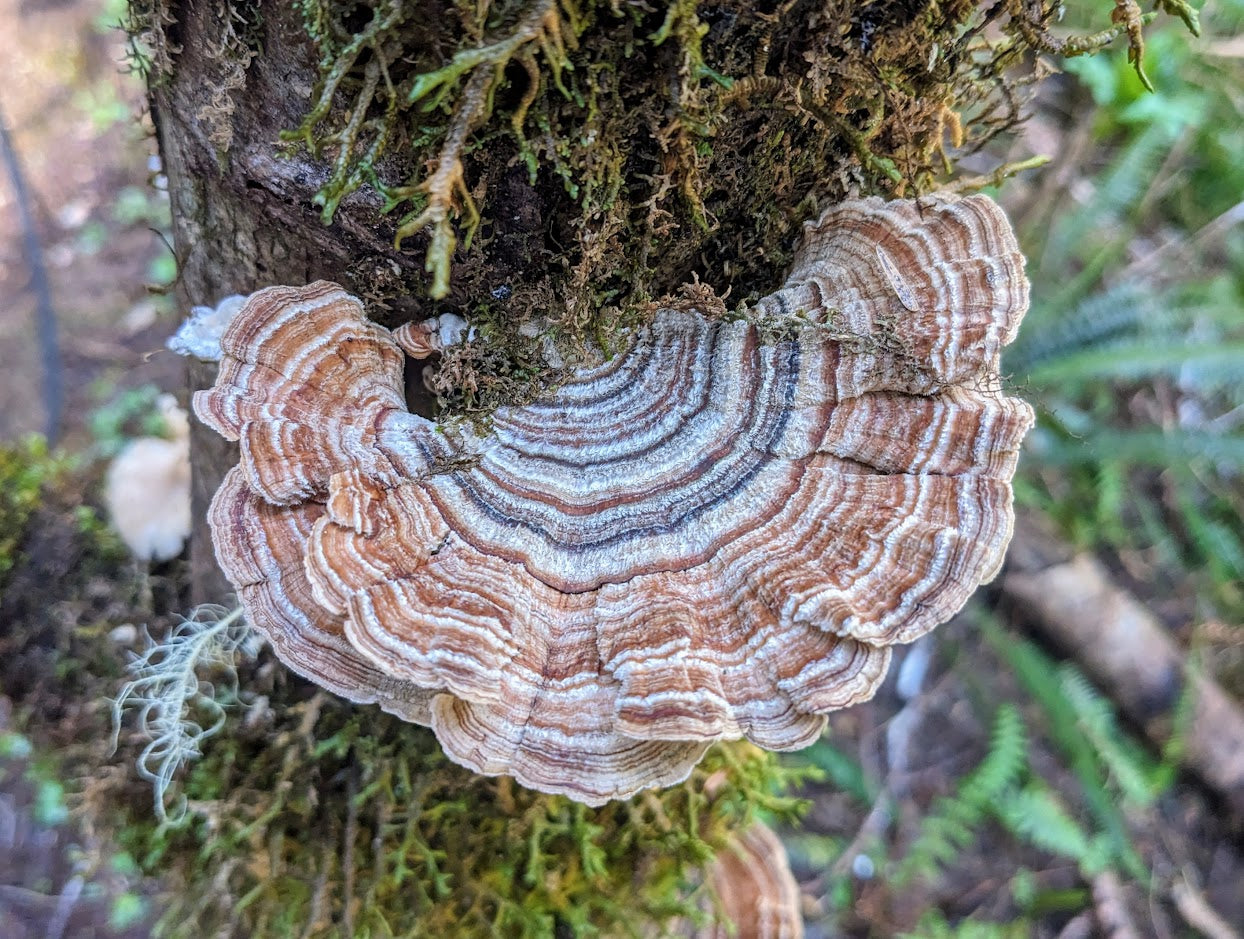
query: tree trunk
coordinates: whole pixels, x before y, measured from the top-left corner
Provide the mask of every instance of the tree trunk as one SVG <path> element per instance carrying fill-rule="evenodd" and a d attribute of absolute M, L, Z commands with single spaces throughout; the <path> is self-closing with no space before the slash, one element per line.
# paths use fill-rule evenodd
<path fill-rule="evenodd" d="M 300 123 L 305 94 L 290 93 L 315 81 L 313 51 L 299 30 L 291 4 L 267 3 L 264 12 L 273 27 L 264 35 L 265 54 L 250 62 L 245 86 L 234 93 L 229 121 L 233 137 L 227 153 L 221 153 L 211 135 L 219 126 L 205 119 L 223 71 L 237 64 L 221 60 L 226 24 L 214 4 L 183 3 L 171 7 L 170 39 L 180 47 L 173 70 L 153 75 L 150 98 L 170 193 L 175 248 L 179 264 L 178 298 L 184 310 L 277 283 L 306 283 L 319 279 L 335 280 L 365 294 L 368 271 L 419 270 L 418 258 L 392 251 L 392 226 L 369 225 L 364 211 L 325 228 L 312 201 L 323 169 L 302 159 L 277 159 L 273 149 L 281 131 Z M 208 504 L 230 466 L 237 462 L 237 447 L 195 421 L 192 426 L 193 481 L 192 602 L 221 602 L 232 590 L 217 567 L 205 518 Z M 216 370 L 213 364 L 195 361 L 189 368 L 190 391 L 212 385 Z"/>

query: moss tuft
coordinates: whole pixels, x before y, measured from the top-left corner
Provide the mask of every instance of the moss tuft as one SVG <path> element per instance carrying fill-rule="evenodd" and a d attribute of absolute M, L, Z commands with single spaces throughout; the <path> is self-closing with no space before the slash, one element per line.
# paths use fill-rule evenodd
<path fill-rule="evenodd" d="M 16 442 L 0 446 L 0 586 L 4 585 L 4 576 L 19 562 L 19 551 L 31 521 L 41 502 L 41 494 L 45 486 L 53 485 L 64 477 L 68 467 L 67 458 L 50 453 L 43 437 L 33 435 Z"/>
<path fill-rule="evenodd" d="M 120 830 L 124 847 L 172 887 L 159 931 L 170 936 L 204 935 L 229 925 L 246 935 L 458 936 L 651 935 L 679 918 L 703 917 L 707 899 L 701 871 L 731 835 L 761 814 L 790 818 L 799 804 L 779 794 L 788 775 L 772 756 L 744 743 L 716 747 L 685 784 L 592 809 L 562 797 L 535 794 L 506 778 L 483 778 L 446 760 L 430 731 L 317 694 L 297 704 L 229 727 L 213 740 L 182 786 L 188 812 L 180 822 L 158 826 L 150 818 L 130 817 Z"/>
<path fill-rule="evenodd" d="M 475 272 L 509 268 L 517 277 L 509 303 L 492 305 L 499 325 L 490 340 L 511 363 L 515 328 L 536 316 L 547 318 L 560 355 L 573 364 L 586 346 L 613 348 L 615 331 L 640 319 L 654 297 L 673 294 L 696 274 L 740 303 L 771 290 L 790 257 L 801 221 L 850 192 L 913 195 L 946 183 L 958 155 L 977 151 L 1016 125 L 1034 69 L 1033 51 L 1084 52 L 1125 33 L 1138 57 L 1140 20 L 1120 1 L 1115 25 L 1098 36 L 1052 42 L 1044 24 L 1058 4 L 943 2 L 791 0 L 770 11 L 740 0 L 711 5 L 677 0 L 653 8 L 602 0 L 497 0 L 453 4 L 430 18 L 434 3 L 383 2 L 361 26 L 354 2 L 301 0 L 305 28 L 319 55 L 319 79 L 306 120 L 288 136 L 333 162 L 318 198 L 328 222 L 348 195 L 368 184 L 384 197 L 387 210 L 401 213 L 396 239 L 426 253 L 430 295 L 460 308 L 481 302 Z M 515 207 L 511 170 L 522 166 L 541 197 L 542 224 L 515 233 L 491 206 Z M 567 198 L 550 203 L 546 194 L 559 188 Z"/>

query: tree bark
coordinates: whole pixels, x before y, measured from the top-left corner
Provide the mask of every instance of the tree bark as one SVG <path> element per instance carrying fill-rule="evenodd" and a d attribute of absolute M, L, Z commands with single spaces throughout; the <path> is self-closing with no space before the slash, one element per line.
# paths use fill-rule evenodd
<path fill-rule="evenodd" d="M 151 86 L 151 104 L 170 193 L 174 241 L 179 267 L 177 296 L 182 308 L 214 304 L 229 294 L 246 294 L 275 283 L 303 284 L 322 278 L 336 281 L 364 295 L 396 270 L 420 272 L 419 258 L 392 250 L 393 223 L 377 219 L 374 202 L 340 214 L 335 224 L 325 227 L 312 200 L 325 169 L 301 157 L 278 158 L 273 150 L 281 132 L 300 123 L 307 89 L 314 80 L 314 56 L 288 3 L 262 4 L 269 26 L 264 37 L 265 54 L 251 61 L 245 86 L 235 92 L 231 121 L 233 138 L 227 154 L 220 154 L 203 115 L 223 66 L 212 51 L 223 48 L 225 23 L 214 4 L 185 2 L 171 6 L 172 35 L 180 49 L 173 72 L 156 76 Z M 191 541 L 192 602 L 223 602 L 233 591 L 218 569 L 205 519 L 208 504 L 228 469 L 237 462 L 237 448 L 195 420 L 192 426 L 192 514 L 196 522 Z M 193 362 L 189 370 L 190 391 L 211 386 L 217 368 L 211 363 Z"/>

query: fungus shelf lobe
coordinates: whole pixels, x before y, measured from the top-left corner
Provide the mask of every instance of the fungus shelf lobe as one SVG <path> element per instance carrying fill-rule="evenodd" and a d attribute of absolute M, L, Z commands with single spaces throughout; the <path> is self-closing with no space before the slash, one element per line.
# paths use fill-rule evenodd
<path fill-rule="evenodd" d="M 998 352 L 1013 337 L 1028 302 L 1022 259 L 1003 212 L 985 196 L 885 203 L 875 199 L 843 203 L 808 225 L 788 282 L 737 322 L 713 321 L 694 310 L 661 310 L 624 353 L 527 406 L 499 409 L 485 431 L 465 422 L 437 425 L 404 410 L 401 352 L 391 333 L 367 320 L 361 304 L 334 284 L 270 288 L 254 294 L 224 336 L 221 378 L 194 400 L 200 418 L 241 445 L 241 463 L 217 496 L 212 515 L 218 555 L 255 624 L 291 667 L 334 691 L 431 725 L 450 757 L 483 773 L 510 773 L 525 785 L 595 803 L 684 779 L 710 741 L 746 737 L 772 750 L 805 747 L 821 732 L 827 712 L 870 697 L 885 672 L 892 643 L 912 641 L 952 615 L 1000 565 L 1012 524 L 1010 479 L 1032 411 L 997 388 Z M 765 344 L 756 323 L 790 339 Z"/>

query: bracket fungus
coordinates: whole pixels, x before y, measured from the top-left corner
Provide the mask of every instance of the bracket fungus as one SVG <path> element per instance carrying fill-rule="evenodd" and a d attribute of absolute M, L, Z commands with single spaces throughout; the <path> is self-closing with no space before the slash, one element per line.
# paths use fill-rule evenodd
<path fill-rule="evenodd" d="M 241 459 L 214 498 L 210 516 L 219 563 L 239 592 L 247 617 L 291 668 L 338 694 L 431 726 L 450 758 L 484 774 L 510 774 L 526 786 L 595 804 L 684 779 L 711 741 L 746 738 L 767 749 L 789 750 L 813 743 L 831 711 L 870 698 L 887 670 L 892 644 L 913 641 L 953 615 L 999 567 L 1012 530 L 1011 478 L 1032 411 L 999 389 L 999 352 L 1016 331 L 1029 299 L 1022 257 L 1002 209 L 985 197 L 843 202 L 808 225 L 786 284 L 733 321 L 665 308 L 611 362 L 584 370 L 530 405 L 500 408 L 485 428 L 466 421 L 436 423 L 408 412 L 403 395 L 403 337 L 426 355 L 427 335 L 389 331 L 367 320 L 362 304 L 333 283 L 267 288 L 251 296 L 223 335 L 223 358 L 216 386 L 195 396 L 198 417 L 241 447 Z"/>

